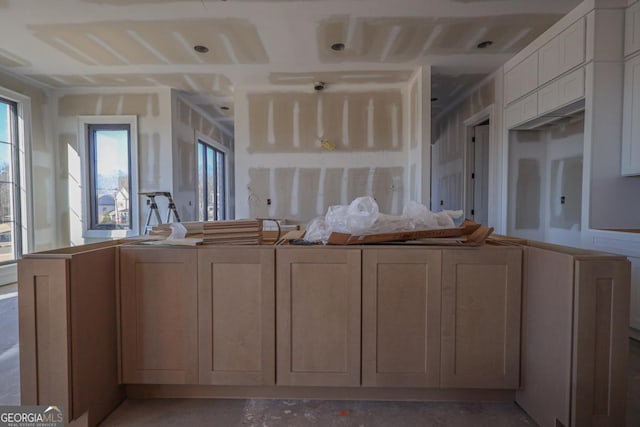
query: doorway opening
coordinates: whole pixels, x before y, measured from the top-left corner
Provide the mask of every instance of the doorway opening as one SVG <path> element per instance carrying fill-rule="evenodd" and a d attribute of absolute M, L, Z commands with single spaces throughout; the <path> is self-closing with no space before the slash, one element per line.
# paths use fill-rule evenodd
<path fill-rule="evenodd" d="M 467 125 L 466 164 L 465 213 L 466 217 L 478 223 L 487 225 L 489 218 L 488 206 L 489 192 L 489 150 L 491 134 L 490 125 L 490 118 L 485 117 L 478 122 Z"/>

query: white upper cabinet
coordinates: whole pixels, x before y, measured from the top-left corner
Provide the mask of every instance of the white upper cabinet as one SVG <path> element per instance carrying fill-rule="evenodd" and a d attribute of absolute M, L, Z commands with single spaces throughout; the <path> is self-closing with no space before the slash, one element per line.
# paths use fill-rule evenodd
<path fill-rule="evenodd" d="M 585 73 L 584 66 L 568 74 L 557 79 L 539 90 L 538 95 L 538 114 L 543 114 L 554 110 L 579 99 L 583 97 L 585 93 Z"/>
<path fill-rule="evenodd" d="M 640 174 L 640 55 L 626 62 L 625 66 L 624 95 L 623 124 L 621 171 L 622 175 L 636 175 Z"/>
<path fill-rule="evenodd" d="M 585 33 L 585 19 L 581 18 L 574 23 L 561 33 L 546 44 L 539 50 L 538 73 L 539 78 L 538 85 L 541 86 L 584 62 L 586 54 Z"/>
<path fill-rule="evenodd" d="M 640 50 L 640 2 L 637 2 L 626 10 L 625 17 L 625 32 L 624 55 L 628 56 Z"/>
<path fill-rule="evenodd" d="M 538 54 L 536 51 L 514 67 L 505 74 L 505 100 L 507 104 L 536 89 L 538 85 Z"/>

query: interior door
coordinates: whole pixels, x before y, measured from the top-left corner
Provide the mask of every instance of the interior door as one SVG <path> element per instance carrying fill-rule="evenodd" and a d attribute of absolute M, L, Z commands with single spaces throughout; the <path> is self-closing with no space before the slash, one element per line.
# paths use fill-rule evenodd
<path fill-rule="evenodd" d="M 472 167 L 471 176 L 472 187 L 471 210 L 471 216 L 474 221 L 483 224 L 487 224 L 488 220 L 488 174 L 489 152 L 489 125 L 487 121 L 486 124 L 478 125 L 473 128 L 473 141 L 471 145 L 471 163 Z"/>

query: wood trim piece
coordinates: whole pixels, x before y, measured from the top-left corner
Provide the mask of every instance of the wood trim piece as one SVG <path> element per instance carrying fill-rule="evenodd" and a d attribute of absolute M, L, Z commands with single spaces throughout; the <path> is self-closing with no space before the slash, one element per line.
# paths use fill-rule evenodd
<path fill-rule="evenodd" d="M 572 391 L 572 414 L 571 425 L 577 427 L 587 425 L 620 426 L 625 424 L 626 382 L 626 370 L 628 355 L 628 337 L 630 265 L 629 261 L 605 262 L 578 260 L 575 267 L 576 287 L 574 295 L 573 371 L 574 381 Z"/>
<path fill-rule="evenodd" d="M 277 353 L 277 385 L 355 386 L 360 384 L 361 329 L 361 251 L 357 249 L 339 249 L 329 250 L 310 248 L 279 248 L 276 253 L 276 273 L 277 299 L 276 303 Z M 342 366 L 337 366 L 340 355 L 342 355 Z M 338 335 L 344 335 L 344 341 L 337 339 Z M 309 348 L 315 342 L 315 349 Z M 320 333 L 322 337 L 312 336 Z M 319 324 L 321 317 L 324 323 Z"/>
<path fill-rule="evenodd" d="M 441 250 L 412 248 L 370 249 L 364 248 L 363 253 L 363 269 L 362 384 L 366 386 L 409 387 L 438 387 L 440 382 L 440 322 L 441 300 Z M 384 267 L 395 269 L 392 277 L 384 274 Z M 408 371 L 408 365 L 413 365 L 413 371 Z"/>
<path fill-rule="evenodd" d="M 275 385 L 275 252 L 273 248 L 248 248 L 226 247 L 224 248 L 198 248 L 198 257 L 199 379 L 199 384 L 228 385 Z M 214 321 L 215 306 L 223 309 L 219 322 Z M 223 366 L 216 368 L 215 353 L 226 359 L 219 362 Z M 214 301 L 215 290 L 224 300 Z M 214 339 L 218 333 L 217 343 L 220 349 L 215 348 Z"/>

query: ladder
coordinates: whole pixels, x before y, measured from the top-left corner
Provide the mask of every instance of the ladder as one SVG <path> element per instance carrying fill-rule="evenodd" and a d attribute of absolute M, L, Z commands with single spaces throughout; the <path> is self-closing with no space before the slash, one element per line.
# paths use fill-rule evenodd
<path fill-rule="evenodd" d="M 163 224 L 155 197 L 161 196 L 168 198 L 168 209 L 165 223 L 169 223 L 172 212 L 174 217 L 174 222 L 180 222 L 180 218 L 170 192 L 144 192 L 139 194 L 148 198 L 147 203 L 149 205 L 149 209 L 144 229 L 144 234 L 148 234 L 152 228 L 151 221 L 154 216 L 156 220 L 156 224 Z"/>

